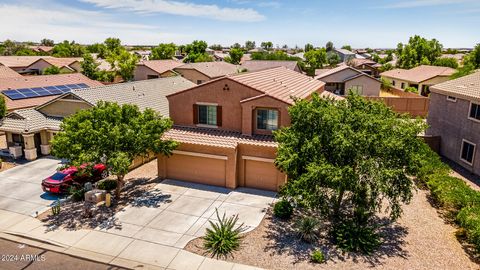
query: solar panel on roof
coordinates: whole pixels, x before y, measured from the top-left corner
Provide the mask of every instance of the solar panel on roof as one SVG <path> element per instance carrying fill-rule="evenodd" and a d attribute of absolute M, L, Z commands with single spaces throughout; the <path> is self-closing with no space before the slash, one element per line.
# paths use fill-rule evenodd
<path fill-rule="evenodd" d="M 29 98 L 36 97 L 56 95 L 67 93 L 74 89 L 86 88 L 90 87 L 84 83 L 79 84 L 58 85 L 54 86 L 40 87 L 29 88 L 11 89 L 2 91 L 2 93 L 11 99 L 14 100 Z"/>

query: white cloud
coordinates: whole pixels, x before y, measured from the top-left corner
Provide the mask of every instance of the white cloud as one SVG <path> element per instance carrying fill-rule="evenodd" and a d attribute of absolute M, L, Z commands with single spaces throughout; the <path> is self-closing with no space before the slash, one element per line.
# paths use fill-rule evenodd
<path fill-rule="evenodd" d="M 387 5 L 379 6 L 379 8 L 389 8 L 393 9 L 400 8 L 406 8 L 425 7 L 429 6 L 448 5 L 457 4 L 465 2 L 472 2 L 472 0 L 410 0 L 408 1 L 398 1 L 394 3 Z"/>
<path fill-rule="evenodd" d="M 192 39 L 185 35 L 176 34 L 162 31 L 163 29 L 149 25 L 119 22 L 112 16 L 103 12 L 82 10 L 64 7 L 65 6 L 32 6 L 9 4 L 0 4 L 0 40 L 11 39 L 22 41 L 28 40 L 33 41 L 38 41 L 44 38 L 48 38 L 53 39 L 58 42 L 64 40 L 74 40 L 81 43 L 101 42 L 106 38 L 112 36 L 120 38 L 124 44 L 157 44 L 161 42 L 186 41 Z"/>
<path fill-rule="evenodd" d="M 196 3 L 165 0 L 81 0 L 84 2 L 91 3 L 101 7 L 115 9 L 130 10 L 141 13 L 164 13 L 178 15 L 209 18 L 224 21 L 231 21 L 252 22 L 261 21 L 266 18 L 255 10 L 250 8 L 236 8 L 220 7 L 216 5 L 194 4 Z"/>

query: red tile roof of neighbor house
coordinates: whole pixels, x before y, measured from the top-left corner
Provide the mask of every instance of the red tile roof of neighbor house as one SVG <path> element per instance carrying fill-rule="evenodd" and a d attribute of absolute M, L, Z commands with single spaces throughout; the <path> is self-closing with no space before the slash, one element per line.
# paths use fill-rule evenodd
<path fill-rule="evenodd" d="M 18 78 L 23 76 L 21 75 L 10 68 L 6 66 L 4 66 L 0 64 L 0 79 L 5 78 Z"/>
<path fill-rule="evenodd" d="M 272 136 L 266 135 L 261 135 L 245 136 L 238 132 L 219 130 L 215 129 L 174 126 L 175 127 L 168 131 L 164 135 L 164 139 L 170 139 L 178 141 L 182 143 L 189 144 L 212 146 L 228 148 L 236 148 L 238 144 L 249 144 L 270 147 L 277 147 L 277 143 L 274 141 Z"/>
<path fill-rule="evenodd" d="M 229 74 L 233 74 L 238 72 L 238 66 L 225 62 L 202 62 L 200 63 L 191 63 L 185 64 L 175 68 L 175 69 L 189 69 L 196 70 L 212 79 L 224 76 Z"/>
<path fill-rule="evenodd" d="M 147 61 L 143 61 L 138 64 L 139 65 L 143 65 L 147 67 L 160 74 L 172 70 L 177 67 L 184 65 L 182 62 L 174 60 L 151 60 Z"/>
<path fill-rule="evenodd" d="M 448 67 L 432 66 L 426 65 L 422 65 L 408 70 L 404 69 L 395 69 L 381 73 L 380 75 L 383 77 L 388 77 L 402 80 L 411 82 L 420 83 L 422 82 L 438 76 L 449 76 L 456 72 L 456 70 L 452 68 Z"/>
<path fill-rule="evenodd" d="M 317 91 L 324 87 L 325 83 L 310 77 L 283 67 L 269 69 L 260 71 L 243 73 L 234 75 L 227 76 L 228 78 L 237 82 L 255 89 L 264 93 L 267 95 L 280 100 L 289 104 L 294 104 L 292 97 L 301 98 L 308 98 L 312 93 Z M 320 95 L 324 97 L 328 97 L 336 99 L 342 99 L 342 98 L 324 90 Z"/>
<path fill-rule="evenodd" d="M 85 83 L 90 87 L 103 86 L 103 84 L 97 81 L 92 80 L 80 73 L 74 73 L 70 74 L 45 75 L 37 76 L 24 76 L 13 78 L 6 78 L 0 79 L 0 91 L 11 89 L 15 89 L 37 87 L 42 87 L 59 85 Z M 34 107 L 51 100 L 57 96 L 40 97 L 16 100 L 12 100 L 3 95 L 5 99 L 8 111 L 24 108 Z"/>
<path fill-rule="evenodd" d="M 361 65 L 368 65 L 372 66 L 379 65 L 376 62 L 370 59 L 365 59 L 353 58 L 355 59 L 351 59 L 350 61 L 352 65 L 352 66 L 357 67 Z"/>
<path fill-rule="evenodd" d="M 43 60 L 54 66 L 56 66 L 60 68 L 63 67 L 67 66 L 67 67 L 75 62 L 79 62 L 83 61 L 83 58 L 57 58 L 51 57 L 53 58 L 45 58 L 39 59 L 33 63 L 40 61 L 41 60 Z"/>
<path fill-rule="evenodd" d="M 26 67 L 38 60 L 41 59 L 54 58 L 50 56 L 0 56 L 0 63 L 8 67 L 14 68 L 17 67 Z"/>
<path fill-rule="evenodd" d="M 241 66 L 249 71 L 256 71 L 261 70 L 278 67 L 282 66 L 288 68 L 286 69 L 294 70 L 299 67 L 298 66 L 297 61 L 286 61 L 266 60 L 247 60 L 242 63 Z"/>

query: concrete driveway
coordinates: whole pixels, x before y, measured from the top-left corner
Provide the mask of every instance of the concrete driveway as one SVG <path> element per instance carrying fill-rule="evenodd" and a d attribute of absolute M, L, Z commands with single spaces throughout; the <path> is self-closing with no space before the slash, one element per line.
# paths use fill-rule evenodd
<path fill-rule="evenodd" d="M 42 158 L 37 160 L 20 165 L 2 172 L 0 172 L 0 209 L 27 215 L 34 215 L 36 211 L 40 211 L 59 198 L 43 192 L 41 188 L 41 181 L 45 178 L 54 173 L 60 162 L 59 160 L 51 158 Z"/>

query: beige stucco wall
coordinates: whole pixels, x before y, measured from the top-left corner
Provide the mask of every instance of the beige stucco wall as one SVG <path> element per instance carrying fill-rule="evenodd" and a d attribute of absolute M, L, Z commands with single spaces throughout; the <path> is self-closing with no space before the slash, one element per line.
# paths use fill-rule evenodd
<path fill-rule="evenodd" d="M 368 76 L 364 75 L 345 82 L 345 89 L 346 91 L 354 86 L 358 85 L 363 87 L 363 96 L 379 96 L 380 94 L 381 82 L 372 78 Z"/>
<path fill-rule="evenodd" d="M 91 105 L 83 101 L 75 100 L 61 99 L 59 99 L 39 109 L 41 112 L 47 115 L 54 116 L 65 117 L 73 114 L 80 110 L 85 109 L 91 108 Z"/>
<path fill-rule="evenodd" d="M 148 77 L 148 75 L 152 75 L 159 76 L 160 78 L 160 74 L 157 72 L 143 65 L 137 65 L 134 72 L 134 79 L 135 81 L 142 80 L 146 80 Z"/>
<path fill-rule="evenodd" d="M 211 80 L 211 78 L 202 73 L 198 72 L 198 71 L 193 69 L 189 69 L 175 68 L 174 70 L 179 73 L 180 73 L 180 75 L 196 84 L 198 84 L 199 79 L 200 80 L 204 82 Z"/>
<path fill-rule="evenodd" d="M 51 64 L 42 59 L 40 59 L 28 67 L 27 69 L 36 69 L 40 71 L 40 73 L 43 73 L 43 70 L 47 68 L 52 66 Z"/>
<path fill-rule="evenodd" d="M 355 76 L 359 74 L 360 73 L 351 69 L 348 68 L 343 70 L 325 77 L 319 79 L 319 80 L 327 83 L 330 82 L 342 82 L 348 78 Z"/>
<path fill-rule="evenodd" d="M 242 134 L 246 135 L 259 134 L 271 134 L 270 131 L 257 130 L 256 126 L 256 109 L 265 108 L 272 109 L 276 109 L 279 113 L 279 127 L 288 126 L 290 123 L 290 117 L 288 114 L 288 104 L 268 96 L 264 96 L 262 97 L 245 102 L 241 103 L 242 113 Z"/>

